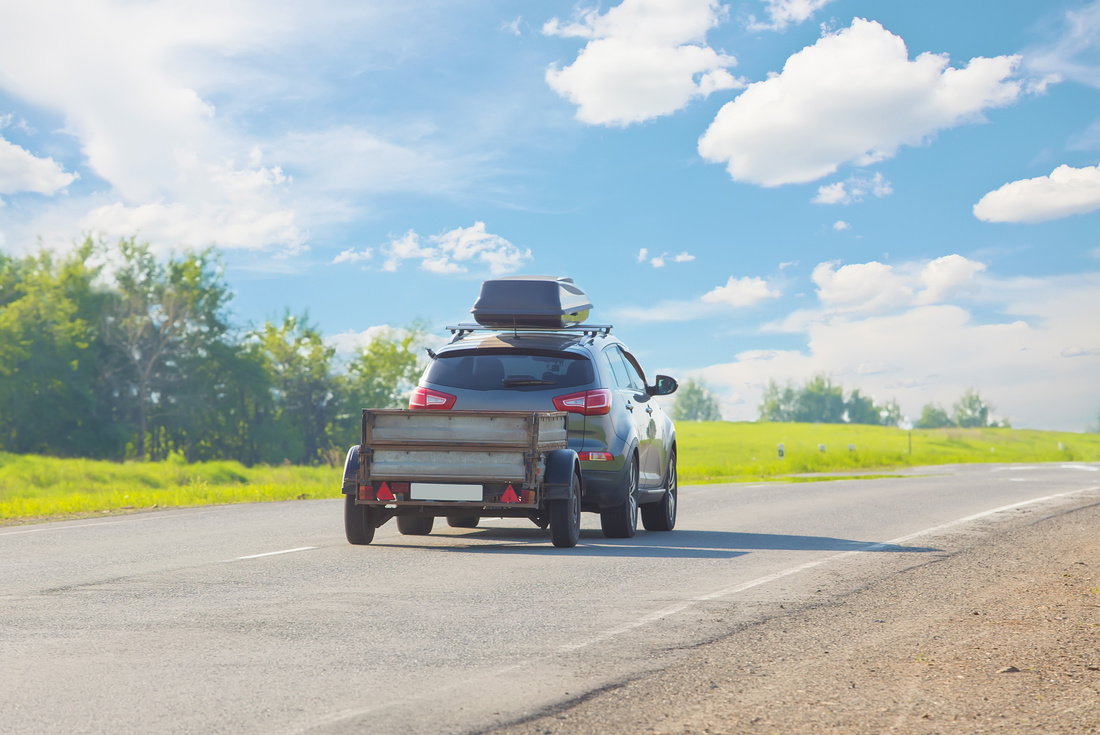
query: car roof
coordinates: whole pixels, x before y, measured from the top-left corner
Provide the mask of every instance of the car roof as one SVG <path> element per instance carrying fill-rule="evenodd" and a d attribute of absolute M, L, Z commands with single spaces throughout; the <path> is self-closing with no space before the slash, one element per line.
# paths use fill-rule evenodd
<path fill-rule="evenodd" d="M 510 330 L 477 332 L 459 337 L 436 351 L 440 355 L 453 352 L 487 349 L 543 350 L 562 351 L 584 354 L 597 350 L 608 344 L 619 344 L 618 339 L 606 334 L 597 335 L 570 333 L 549 330 L 545 331 L 514 332 Z"/>

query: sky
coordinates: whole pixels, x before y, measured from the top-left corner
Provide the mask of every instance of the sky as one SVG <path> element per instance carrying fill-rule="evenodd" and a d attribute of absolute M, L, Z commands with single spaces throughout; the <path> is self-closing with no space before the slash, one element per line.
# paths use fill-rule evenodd
<path fill-rule="evenodd" d="M 626 0 L 593 4 L 507 1 L 229 0 L 0 0 L 0 253 L 65 250 L 88 234 L 109 242 L 134 235 L 163 255 L 214 246 L 224 258 L 235 323 L 244 329 L 304 311 L 342 355 L 389 327 L 425 322 L 443 340 L 446 325 L 466 320 L 484 278 L 540 273 L 573 277 L 595 304 L 590 323 L 611 323 L 648 372 L 702 381 L 719 397 L 726 420 L 754 420 L 768 382 L 800 384 L 818 373 L 882 402 L 894 399 L 914 421 L 928 402 L 947 407 L 972 387 L 1015 427 L 1083 431 L 1100 419 L 1100 0 L 884 3 L 871 0 Z"/>

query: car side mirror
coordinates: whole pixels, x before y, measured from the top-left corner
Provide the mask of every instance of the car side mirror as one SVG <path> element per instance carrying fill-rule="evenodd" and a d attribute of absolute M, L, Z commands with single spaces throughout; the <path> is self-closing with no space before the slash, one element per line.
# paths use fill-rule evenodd
<path fill-rule="evenodd" d="M 653 396 L 660 396 L 672 394 L 678 389 L 678 383 L 674 378 L 664 375 L 655 375 L 655 385 L 646 387 L 646 394 Z"/>

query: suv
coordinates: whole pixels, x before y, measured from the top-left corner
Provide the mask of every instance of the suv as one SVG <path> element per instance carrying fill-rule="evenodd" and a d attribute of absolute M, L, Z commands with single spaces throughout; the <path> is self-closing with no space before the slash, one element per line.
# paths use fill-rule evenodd
<path fill-rule="evenodd" d="M 673 393 L 678 385 L 672 377 L 658 375 L 650 385 L 638 361 L 621 341 L 611 335 L 611 327 L 580 324 L 591 304 L 555 302 L 551 321 L 540 321 L 531 300 L 549 288 L 581 302 L 588 298 L 568 279 L 529 276 L 487 280 L 473 312 L 480 323 L 448 327 L 453 339 L 437 351 L 428 350 L 431 360 L 410 399 L 411 409 L 446 410 L 567 411 L 568 446 L 578 454 L 582 478 L 581 511 L 599 513 L 605 537 L 628 538 L 635 534 L 639 508 L 646 531 L 670 531 L 675 525 L 677 504 L 676 441 L 674 424 L 653 397 Z M 514 309 L 492 314 L 487 304 L 500 301 L 498 287 L 524 293 L 524 317 L 517 318 Z M 449 519 L 453 525 L 469 525 L 477 519 Z"/>

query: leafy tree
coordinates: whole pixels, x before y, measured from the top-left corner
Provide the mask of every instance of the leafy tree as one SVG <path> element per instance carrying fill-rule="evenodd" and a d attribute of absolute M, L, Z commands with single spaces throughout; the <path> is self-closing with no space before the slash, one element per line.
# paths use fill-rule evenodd
<path fill-rule="evenodd" d="M 326 347 L 319 332 L 308 322 L 308 316 L 297 317 L 287 314 L 279 327 L 268 321 L 263 328 L 251 335 L 249 347 L 252 357 L 262 365 L 270 383 L 273 403 L 268 421 L 256 437 L 264 462 L 288 461 L 301 464 L 315 463 L 323 460 L 323 453 L 333 446 L 333 424 L 339 409 L 336 384 L 332 372 L 334 348 Z"/>
<path fill-rule="evenodd" d="M 896 427 L 900 425 L 902 420 L 902 413 L 899 405 L 895 398 L 884 404 L 875 406 L 879 416 L 880 425 Z"/>
<path fill-rule="evenodd" d="M 992 407 L 983 400 L 975 389 L 969 387 L 953 406 L 953 421 L 957 426 L 968 428 L 989 426 Z"/>
<path fill-rule="evenodd" d="M 859 389 L 854 389 L 845 403 L 845 417 L 848 423 L 859 424 L 870 424 L 877 425 L 882 422 L 879 407 L 875 405 L 871 397 L 861 395 Z"/>
<path fill-rule="evenodd" d="M 671 417 L 676 420 L 711 421 L 721 421 L 721 414 L 718 399 L 710 392 L 704 384 L 697 383 L 693 380 L 686 380 L 677 390 L 677 396 L 670 412 Z"/>
<path fill-rule="evenodd" d="M 793 420 L 799 422 L 842 423 L 845 411 L 845 404 L 842 388 L 838 385 L 834 385 L 831 380 L 826 376 L 820 374 L 809 380 L 798 395 Z"/>
<path fill-rule="evenodd" d="M 760 415 L 760 421 L 779 422 L 787 422 L 796 421 L 795 417 L 799 395 L 789 381 L 782 389 L 771 379 L 765 392 L 759 409 Z"/>
<path fill-rule="evenodd" d="M 192 375 L 202 361 L 208 358 L 228 330 L 223 310 L 230 296 L 219 265 L 211 250 L 187 254 L 181 259 L 173 258 L 162 264 L 157 261 L 148 244 L 139 244 L 133 238 L 120 240 L 116 252 L 118 264 L 113 274 L 115 284 L 104 324 L 104 334 L 108 343 L 116 348 L 122 364 L 116 372 L 116 399 L 128 404 L 136 425 L 134 453 L 138 459 L 165 457 L 170 446 L 171 429 L 191 407 L 181 399 L 187 376 Z M 154 438 L 154 453 L 147 452 L 146 442 Z"/>
<path fill-rule="evenodd" d="M 955 425 L 947 413 L 945 409 L 932 403 L 924 405 L 920 418 L 915 424 L 916 428 L 925 429 L 941 428 L 953 426 Z"/>

